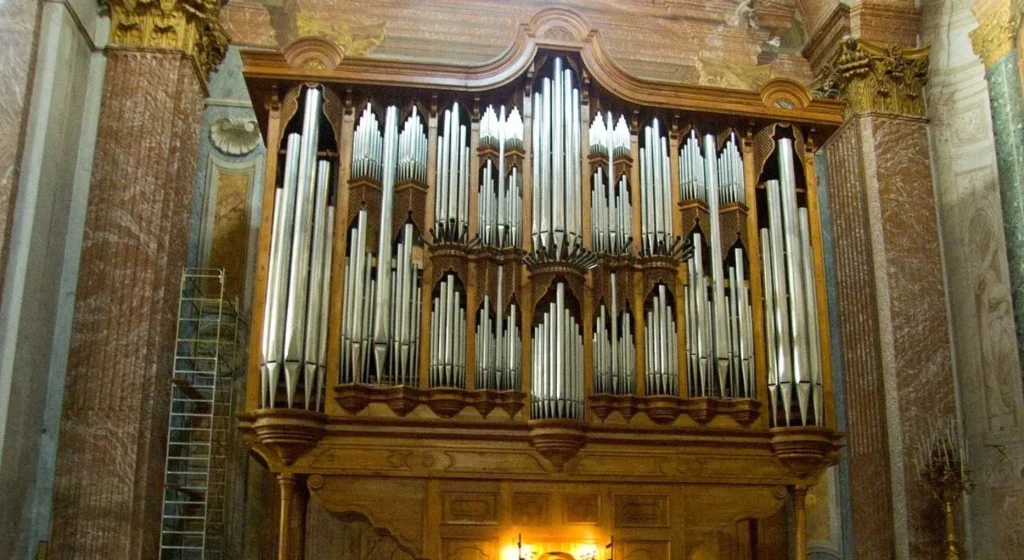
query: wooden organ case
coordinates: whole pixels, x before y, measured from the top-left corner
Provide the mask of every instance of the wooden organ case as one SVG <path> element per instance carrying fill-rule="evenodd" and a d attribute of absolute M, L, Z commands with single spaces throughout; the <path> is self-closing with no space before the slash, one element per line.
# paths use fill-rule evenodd
<path fill-rule="evenodd" d="M 749 558 L 806 557 L 803 497 L 837 455 L 822 249 L 813 150 L 842 120 L 842 105 L 812 98 L 804 87 L 788 80 L 772 80 L 758 93 L 646 82 L 621 72 L 601 48 L 600 38 L 569 11 L 546 10 L 525 26 L 505 58 L 477 68 L 352 59 L 320 39 L 302 39 L 281 52 L 244 51 L 245 74 L 268 146 L 246 410 L 239 418 L 246 443 L 279 479 L 281 504 L 278 558 L 352 558 L 373 556 L 344 534 L 345 523 L 363 523 L 393 543 L 385 556 L 467 560 L 551 556 L 596 559 Z M 793 507 L 791 536 L 765 527 L 790 499 Z"/>

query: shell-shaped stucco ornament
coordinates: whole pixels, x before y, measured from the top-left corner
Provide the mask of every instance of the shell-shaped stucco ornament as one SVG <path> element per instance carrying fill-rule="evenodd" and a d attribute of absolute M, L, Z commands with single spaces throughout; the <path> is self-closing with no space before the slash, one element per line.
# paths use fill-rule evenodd
<path fill-rule="evenodd" d="M 210 135 L 213 146 L 219 151 L 227 155 L 240 156 L 250 153 L 258 146 L 260 139 L 260 133 L 256 121 L 244 118 L 219 118 L 212 124 Z"/>

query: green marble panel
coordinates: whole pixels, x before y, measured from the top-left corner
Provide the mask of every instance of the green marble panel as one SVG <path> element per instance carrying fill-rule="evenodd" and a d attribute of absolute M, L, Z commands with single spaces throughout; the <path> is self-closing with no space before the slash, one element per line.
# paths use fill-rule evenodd
<path fill-rule="evenodd" d="M 986 76 L 988 84 L 995 138 L 996 152 L 1013 302 L 1019 353 L 1024 364 L 1024 108 L 1022 104 L 1022 91 L 1019 77 L 1016 51 L 1012 51 L 988 70 Z"/>

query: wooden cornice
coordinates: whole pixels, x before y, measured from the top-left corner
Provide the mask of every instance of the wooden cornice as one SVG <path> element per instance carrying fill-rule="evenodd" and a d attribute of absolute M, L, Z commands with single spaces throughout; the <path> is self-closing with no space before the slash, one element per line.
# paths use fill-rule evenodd
<path fill-rule="evenodd" d="M 806 87 L 792 80 L 775 78 L 757 92 L 644 80 L 628 74 L 616 63 L 603 45 L 599 30 L 591 28 L 580 14 L 567 8 L 548 8 L 538 12 L 529 22 L 521 25 L 513 43 L 505 53 L 492 61 L 476 66 L 345 57 L 335 45 L 321 38 L 302 38 L 281 50 L 243 50 L 242 55 L 245 76 L 252 90 L 261 91 L 269 85 L 310 81 L 473 92 L 491 90 L 510 83 L 526 72 L 539 50 L 544 49 L 578 53 L 595 84 L 625 101 L 641 105 L 756 119 L 784 120 L 833 129 L 843 122 L 843 102 L 812 98 Z"/>

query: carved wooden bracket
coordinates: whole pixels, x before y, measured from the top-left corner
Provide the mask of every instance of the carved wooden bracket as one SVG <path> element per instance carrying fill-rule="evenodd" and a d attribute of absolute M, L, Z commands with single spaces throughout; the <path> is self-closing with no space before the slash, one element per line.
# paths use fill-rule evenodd
<path fill-rule="evenodd" d="M 285 465 L 290 465 L 305 453 L 316 446 L 325 433 L 326 416 L 318 412 L 296 409 L 278 408 L 274 409 L 260 409 L 253 413 L 254 420 L 252 427 L 258 442 L 265 447 L 271 449 Z"/>

